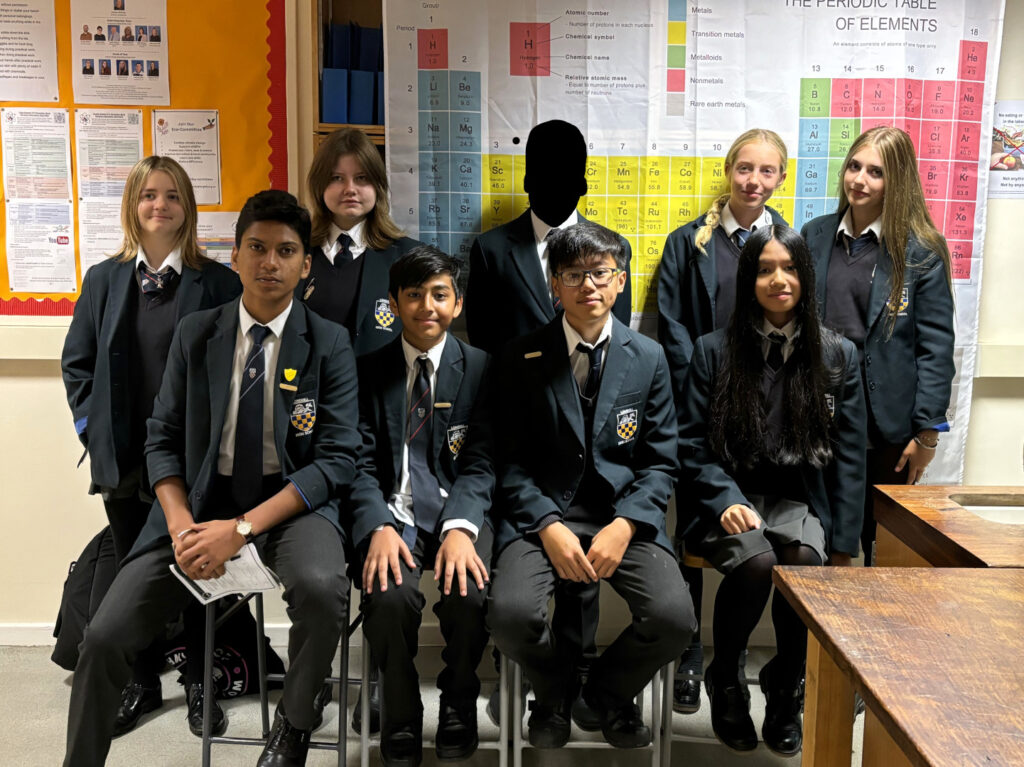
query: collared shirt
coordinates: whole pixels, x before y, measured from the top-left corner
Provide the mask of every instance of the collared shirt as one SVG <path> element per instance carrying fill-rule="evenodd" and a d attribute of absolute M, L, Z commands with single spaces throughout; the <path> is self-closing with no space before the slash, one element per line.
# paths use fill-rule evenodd
<path fill-rule="evenodd" d="M 162 273 L 169 269 L 174 270 L 180 277 L 183 269 L 183 261 L 180 246 L 171 251 L 160 266 L 156 269 L 156 273 Z M 152 270 L 147 259 L 143 249 L 140 245 L 136 259 L 136 270 L 140 263 Z"/>
<path fill-rule="evenodd" d="M 848 208 L 841 222 L 837 231 L 837 240 L 841 235 L 845 235 L 851 239 L 855 239 L 853 232 L 852 208 Z M 882 220 L 880 215 L 866 227 L 859 235 L 863 235 L 870 231 L 874 234 L 878 242 L 882 243 Z M 842 242 L 846 243 L 845 238 Z"/>
<path fill-rule="evenodd" d="M 744 228 L 739 224 L 732 211 L 728 203 L 722 207 L 720 215 L 720 225 L 726 235 L 731 239 L 737 230 Z M 771 226 L 773 222 L 771 215 L 767 208 L 764 208 L 761 215 L 750 225 L 748 231 L 752 233 L 762 226 Z"/>
<path fill-rule="evenodd" d="M 239 394 L 246 361 L 254 343 L 248 331 L 257 322 L 246 309 L 243 302 L 239 300 L 239 319 L 232 365 L 232 372 L 226 412 L 222 429 L 218 458 L 218 474 L 232 475 Z M 263 343 L 265 366 L 263 417 L 263 475 L 280 473 L 281 467 L 274 437 L 274 405 L 276 368 L 281 346 L 281 336 L 292 307 L 291 301 L 288 307 L 266 325 L 270 330 Z"/>
<path fill-rule="evenodd" d="M 568 354 L 573 375 L 578 385 L 579 391 L 583 391 L 588 374 L 590 365 L 588 355 L 578 350 L 577 345 L 582 343 L 586 347 L 592 349 L 611 338 L 613 323 L 613 317 L 610 312 L 595 344 L 590 344 L 584 341 L 581 336 L 569 323 L 563 313 L 562 324 L 566 339 Z M 602 374 L 607 358 L 607 347 L 602 355 L 601 366 Z"/>
<path fill-rule="evenodd" d="M 430 406 L 433 408 L 437 374 L 447 339 L 447 333 L 442 340 L 425 353 L 410 345 L 403 335 L 401 343 L 406 362 L 407 381 L 405 402 L 407 413 L 418 371 L 418 358 L 426 357 L 430 389 Z M 403 435 L 401 470 L 396 489 L 388 500 L 389 508 L 396 520 L 407 525 L 415 525 L 415 520 L 410 477 L 408 443 Z M 475 542 L 479 529 L 466 519 L 448 519 L 442 525 L 440 533 L 441 539 L 450 529 L 463 529 Z M 447 499 L 448 495 L 442 486 L 439 492 L 443 501 Z"/>
<path fill-rule="evenodd" d="M 552 227 L 538 217 L 531 208 L 530 213 L 538 256 L 542 272 L 546 281 L 549 297 L 553 299 L 553 291 L 551 283 L 551 275 L 547 253 L 547 244 L 546 237 L 552 229 L 564 229 L 578 222 L 578 214 L 575 209 L 566 220 L 556 227 Z"/>
<path fill-rule="evenodd" d="M 772 342 L 769 337 L 772 333 L 782 333 L 787 337 L 782 346 L 783 361 L 787 361 L 792 353 L 796 339 L 799 335 L 799 330 L 796 318 L 791 319 L 787 324 L 780 328 L 775 327 L 767 318 L 764 318 L 762 326 L 759 331 L 763 338 L 762 345 L 763 358 L 767 359 Z"/>
<path fill-rule="evenodd" d="M 338 243 L 338 239 L 341 234 L 347 234 L 352 241 L 349 247 L 353 260 L 357 259 L 367 248 L 365 237 L 365 220 L 359 222 L 349 230 L 343 230 L 333 223 L 331 224 L 325 241 L 321 247 L 323 253 L 333 266 L 336 255 L 343 250 L 342 246 Z"/>

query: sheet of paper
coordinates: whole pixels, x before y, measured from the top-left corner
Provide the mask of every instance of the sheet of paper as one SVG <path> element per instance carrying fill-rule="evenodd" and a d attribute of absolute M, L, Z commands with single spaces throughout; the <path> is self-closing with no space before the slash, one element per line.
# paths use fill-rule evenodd
<path fill-rule="evenodd" d="M 280 583 L 275 573 L 262 562 L 254 545 L 250 543 L 242 547 L 236 555 L 225 563 L 225 574 L 217 578 L 198 581 L 193 581 L 184 574 L 175 562 L 169 566 L 172 572 L 201 603 L 207 604 L 229 594 L 246 594 L 251 592 L 277 589 Z"/>
<path fill-rule="evenodd" d="M 1024 100 L 1000 101 L 995 102 L 989 162 L 990 170 L 988 196 L 994 198 L 1024 198 Z"/>
<path fill-rule="evenodd" d="M 198 238 L 200 247 L 205 249 L 207 256 L 225 264 L 230 264 L 231 251 L 234 245 L 235 226 L 238 218 L 238 212 L 206 211 L 199 211 L 198 218 Z"/>
<path fill-rule="evenodd" d="M 198 205 L 215 205 L 221 202 L 219 129 L 219 110 L 154 110 L 152 114 L 153 144 L 154 154 L 170 156 L 182 165 L 191 179 Z"/>
<path fill-rule="evenodd" d="M 56 47 L 56 30 L 53 0 L 21 0 L 0 3 L 0 101 L 25 101 L 56 102 L 59 96 Z"/>

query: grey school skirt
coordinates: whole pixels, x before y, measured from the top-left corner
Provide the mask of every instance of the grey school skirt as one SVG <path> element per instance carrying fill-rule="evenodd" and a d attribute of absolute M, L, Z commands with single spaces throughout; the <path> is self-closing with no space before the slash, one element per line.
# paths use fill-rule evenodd
<path fill-rule="evenodd" d="M 821 558 L 823 564 L 826 560 L 826 546 L 824 530 L 819 519 L 812 513 L 807 505 L 778 496 L 749 495 L 748 499 L 762 520 L 761 528 L 737 534 L 728 534 L 718 521 L 703 538 L 686 542 L 687 550 L 699 555 L 711 562 L 718 570 L 726 574 L 754 556 L 768 552 L 779 546 L 797 543 L 812 548 Z"/>

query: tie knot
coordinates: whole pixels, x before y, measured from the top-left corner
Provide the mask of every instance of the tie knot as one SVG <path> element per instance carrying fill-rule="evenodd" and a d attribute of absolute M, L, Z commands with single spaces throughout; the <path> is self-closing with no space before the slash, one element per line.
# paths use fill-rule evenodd
<path fill-rule="evenodd" d="M 261 324 L 254 324 L 249 330 L 249 334 L 253 341 L 254 346 L 261 346 L 271 331 L 269 327 Z"/>
<path fill-rule="evenodd" d="M 785 334 L 780 332 L 771 332 L 768 337 L 769 341 L 774 344 L 781 345 L 785 344 L 787 339 Z"/>
<path fill-rule="evenodd" d="M 737 245 L 742 249 L 750 235 L 751 231 L 741 228 L 737 228 L 733 235 Z"/>
<path fill-rule="evenodd" d="M 337 240 L 338 245 L 343 249 L 347 248 L 351 245 L 353 241 L 350 235 L 342 231 Z"/>
<path fill-rule="evenodd" d="M 550 229 L 547 233 L 544 238 L 545 241 L 550 241 L 554 236 L 558 234 L 561 230 L 556 227 Z"/>
<path fill-rule="evenodd" d="M 594 363 L 595 359 L 599 360 L 603 351 L 605 343 L 604 341 L 592 347 L 582 342 L 577 344 L 576 350 L 587 355 L 590 359 L 592 364 Z"/>
<path fill-rule="evenodd" d="M 429 357 L 424 355 L 417 357 L 417 365 L 420 373 L 429 378 L 430 370 L 430 362 Z"/>

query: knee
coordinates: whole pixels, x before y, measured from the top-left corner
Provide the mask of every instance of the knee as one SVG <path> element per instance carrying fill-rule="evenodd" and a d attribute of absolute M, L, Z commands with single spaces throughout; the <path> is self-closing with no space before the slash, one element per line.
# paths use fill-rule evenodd
<path fill-rule="evenodd" d="M 286 589 L 285 597 L 289 605 L 289 611 L 299 611 L 311 614 L 320 613 L 324 616 L 339 615 L 347 608 L 349 596 L 349 582 L 342 569 L 326 568 L 310 568 L 303 569 Z"/>
<path fill-rule="evenodd" d="M 544 616 L 540 615 L 525 601 L 512 598 L 496 598 L 492 591 L 486 603 L 486 625 L 499 648 L 504 649 L 509 646 L 524 645 L 539 641 L 543 628 Z"/>
<path fill-rule="evenodd" d="M 688 645 L 698 626 L 692 602 L 687 594 L 681 594 L 668 599 L 659 600 L 656 609 L 642 619 L 641 624 L 644 634 L 656 641 L 661 640 L 680 644 L 680 648 Z"/>
<path fill-rule="evenodd" d="M 400 586 L 391 581 L 386 591 L 381 591 L 377 585 L 372 594 L 365 594 L 362 603 L 362 610 L 366 624 L 366 630 L 371 633 L 379 631 L 387 632 L 397 626 L 405 626 L 412 620 L 418 622 L 423 603 L 423 598 L 416 588 L 405 582 Z"/>

